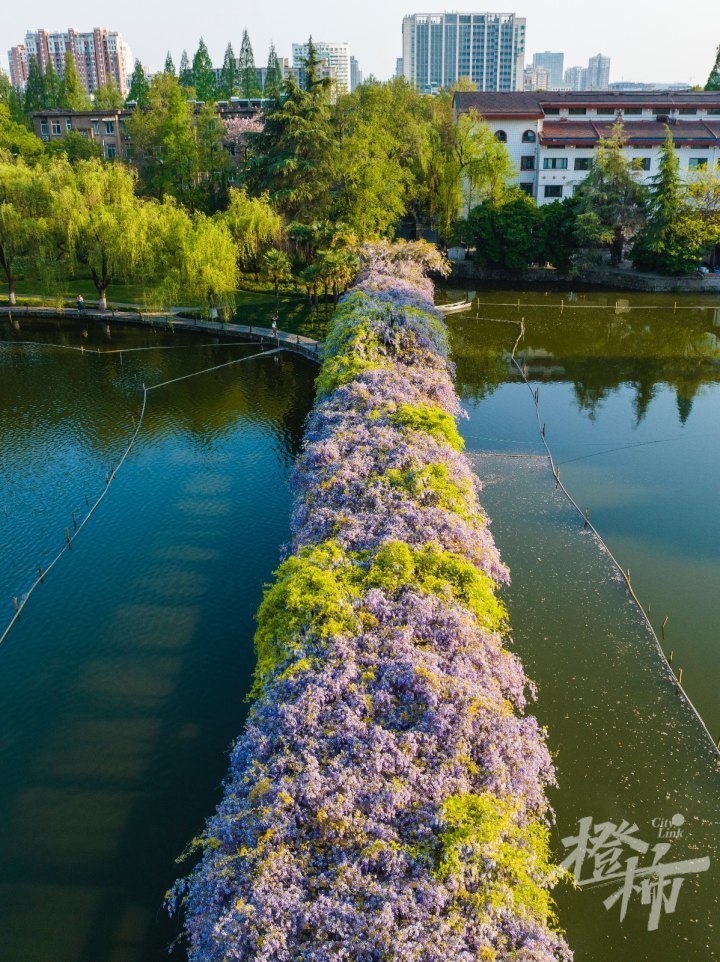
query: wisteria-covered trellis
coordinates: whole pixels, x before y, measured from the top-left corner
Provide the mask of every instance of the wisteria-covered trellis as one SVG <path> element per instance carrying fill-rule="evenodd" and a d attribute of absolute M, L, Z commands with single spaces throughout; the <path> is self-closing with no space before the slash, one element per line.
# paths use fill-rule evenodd
<path fill-rule="evenodd" d="M 171 893 L 170 908 L 182 905 L 191 960 L 266 962 L 510 962 L 564 962 L 572 956 L 555 926 L 549 891 L 560 874 L 550 862 L 545 787 L 554 779 L 551 761 L 537 720 L 522 714 L 529 685 L 519 660 L 504 647 L 508 625 L 495 586 L 507 578 L 478 502 L 475 477 L 464 455 L 455 420 L 460 412 L 452 381 L 444 324 L 434 306 L 426 270 L 442 266 L 427 244 L 380 244 L 365 248 L 362 275 L 336 311 L 297 473 L 292 554 L 282 565 L 259 610 L 254 708 L 232 754 L 223 800 L 201 839 L 201 862 Z"/>

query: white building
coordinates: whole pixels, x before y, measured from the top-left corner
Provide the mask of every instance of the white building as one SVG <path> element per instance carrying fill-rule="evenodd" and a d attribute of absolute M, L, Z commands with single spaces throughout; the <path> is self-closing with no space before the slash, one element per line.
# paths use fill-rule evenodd
<path fill-rule="evenodd" d="M 549 70 L 545 67 L 533 65 L 524 69 L 524 90 L 529 91 L 548 90 L 552 89 L 551 76 Z"/>
<path fill-rule="evenodd" d="M 593 91 L 595 90 L 602 91 L 608 90 L 609 84 L 610 62 L 609 58 L 599 54 L 590 58 L 588 64 L 585 89 Z"/>
<path fill-rule="evenodd" d="M 543 51 L 533 54 L 532 67 L 539 68 L 543 68 L 549 72 L 549 81 L 548 88 L 557 88 L 563 86 L 564 70 L 564 52 Z"/>
<path fill-rule="evenodd" d="M 414 14 L 404 17 L 402 27 L 403 49 L 403 73 L 407 81 L 423 93 L 434 93 L 443 88 L 451 87 L 462 77 L 470 78 L 481 91 L 506 91 L 523 90 L 526 21 L 512 13 L 488 13 L 447 12 Z"/>
<path fill-rule="evenodd" d="M 688 175 L 704 168 L 717 169 L 720 158 L 720 92 L 585 92 L 456 93 L 454 99 L 455 116 L 475 112 L 486 121 L 498 139 L 505 143 L 516 167 L 518 185 L 537 201 L 539 205 L 571 197 L 588 174 L 600 140 L 610 137 L 614 122 L 622 119 L 627 140 L 624 152 L 637 168 L 639 180 L 647 182 L 657 174 L 660 149 L 665 140 L 667 127 L 671 129 L 682 172 Z"/>
<path fill-rule="evenodd" d="M 321 60 L 325 61 L 336 81 L 338 94 L 351 92 L 351 66 L 350 45 L 346 42 L 330 42 L 312 41 L 317 55 Z M 302 71 L 308 52 L 308 43 L 292 43 L 293 69 L 297 71 Z"/>

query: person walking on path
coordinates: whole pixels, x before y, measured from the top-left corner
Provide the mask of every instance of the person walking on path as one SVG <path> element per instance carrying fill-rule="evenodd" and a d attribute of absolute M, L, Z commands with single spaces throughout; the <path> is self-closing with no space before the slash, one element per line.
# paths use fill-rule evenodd
<path fill-rule="evenodd" d="M 274 314 L 272 318 L 271 330 L 273 337 L 277 340 L 278 335 L 277 322 L 277 314 Z"/>
<path fill-rule="evenodd" d="M 84 312 L 84 299 L 82 294 L 78 294 L 76 303 L 77 305 L 77 310 L 80 312 Z"/>

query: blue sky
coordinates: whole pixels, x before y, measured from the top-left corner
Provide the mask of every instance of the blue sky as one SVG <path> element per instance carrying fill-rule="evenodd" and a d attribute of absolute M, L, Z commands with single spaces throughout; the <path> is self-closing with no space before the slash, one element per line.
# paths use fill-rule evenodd
<path fill-rule="evenodd" d="M 291 42 L 304 40 L 311 32 L 316 39 L 349 41 L 366 77 L 371 72 L 383 80 L 391 75 L 401 50 L 401 24 L 404 13 L 458 9 L 470 11 L 488 9 L 482 5 L 464 2 L 414 7 L 410 0 L 294 0 L 269 0 L 263 3 L 241 4 L 218 0 L 189 3 L 185 0 L 125 0 L 108 5 L 88 0 L 33 0 L 25 5 L 14 0 L 3 0 L 0 27 L 0 62 L 6 67 L 6 50 L 23 39 L 27 29 L 106 26 L 121 31 L 137 58 L 152 69 L 160 68 L 169 47 L 177 64 L 183 47 L 192 55 L 202 34 L 218 66 L 229 40 L 238 49 L 243 29 L 248 28 L 258 64 L 265 64 L 271 38 L 282 56 L 291 56 Z M 688 5 L 662 0 L 647 5 L 627 0 L 605 0 L 591 5 L 574 0 L 532 0 L 508 7 L 527 19 L 527 63 L 534 52 L 548 49 L 565 51 L 565 65 L 586 64 L 588 57 L 599 52 L 611 57 L 611 79 L 705 83 L 720 40 L 720 5 L 714 0 L 700 0 Z"/>

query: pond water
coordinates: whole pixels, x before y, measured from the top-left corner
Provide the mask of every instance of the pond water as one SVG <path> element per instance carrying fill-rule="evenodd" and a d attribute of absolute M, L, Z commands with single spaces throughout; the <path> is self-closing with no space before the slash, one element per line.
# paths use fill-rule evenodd
<path fill-rule="evenodd" d="M 0 650 L 0 825 L 0 958 L 5 962 L 137 962 L 162 959 L 177 930 L 162 910 L 163 894 L 179 872 L 175 861 L 217 803 L 229 745 L 242 728 L 253 665 L 254 614 L 288 535 L 290 500 L 288 479 L 312 400 L 315 369 L 309 362 L 285 355 L 254 359 L 151 392 L 139 439 L 96 514 L 32 599 Z M 12 597 L 26 591 L 38 571 L 63 546 L 73 510 L 79 522 L 126 448 L 139 412 L 143 383 L 150 385 L 257 352 L 257 345 L 204 346 L 198 337 L 115 330 L 110 341 L 91 327 L 86 347 L 125 351 L 100 357 L 52 347 L 0 346 L 0 605 L 2 628 L 13 613 Z M 2 336 L 80 346 L 80 331 L 37 330 L 2 330 Z"/>
<path fill-rule="evenodd" d="M 514 581 L 506 593 L 517 651 L 539 687 L 538 716 L 548 726 L 560 783 L 551 796 L 557 815 L 554 850 L 561 860 L 576 851 L 581 819 L 592 819 L 586 858 L 577 856 L 570 867 L 583 885 L 558 891 L 559 914 L 578 962 L 660 962 L 720 959 L 717 921 L 720 895 L 720 765 L 711 741 L 682 697 L 619 573 L 554 483 L 541 441 L 532 394 L 509 360 L 523 317 L 526 333 L 517 353 L 534 391 L 539 391 L 539 414 L 565 486 L 590 517 L 632 580 L 676 669 L 684 667 L 684 685 L 714 736 L 720 735 L 720 643 L 720 512 L 717 506 L 720 477 L 720 311 L 652 297 L 578 296 L 520 294 L 495 291 L 481 294 L 467 313 L 449 318 L 459 391 L 470 418 L 460 425 L 485 488 L 483 501 Z"/>
<path fill-rule="evenodd" d="M 554 485 L 539 438 L 531 394 L 507 360 L 524 316 L 526 335 L 521 350 L 565 484 L 584 506 L 631 578 L 659 629 L 667 615 L 665 646 L 712 733 L 720 735 L 720 351 L 714 310 L 637 297 L 618 305 L 614 295 L 570 301 L 562 296 L 488 292 L 467 313 L 449 318 L 459 391 L 470 417 L 461 426 L 512 582 L 506 591 L 516 648 L 537 684 L 540 720 L 548 725 L 560 786 L 553 790 L 555 854 L 565 856 L 580 819 L 594 824 L 627 822 L 620 844 L 602 848 L 615 874 L 636 854 L 643 865 L 693 861 L 686 875 L 670 876 L 657 930 L 649 930 L 657 873 L 606 910 L 618 882 L 559 891 L 558 911 L 579 962 L 692 962 L 718 959 L 720 776 L 716 753 L 663 664 L 623 581 Z M 106 498 L 44 585 L 40 585 L 0 652 L 0 958 L 3 962 L 150 962 L 164 958 L 177 929 L 160 907 L 165 891 L 181 869 L 174 863 L 220 795 L 227 748 L 243 726 L 254 659 L 253 615 L 288 534 L 290 473 L 310 407 L 316 368 L 293 356 L 255 358 L 151 392 L 138 439 Z M 256 345 L 227 345 L 188 335 L 0 325 L 0 634 L 22 595 L 63 544 L 124 454 L 147 386 L 258 353 Z M 106 352 L 102 356 L 65 349 L 82 345 Z M 684 879 L 673 902 L 672 877 Z"/>

